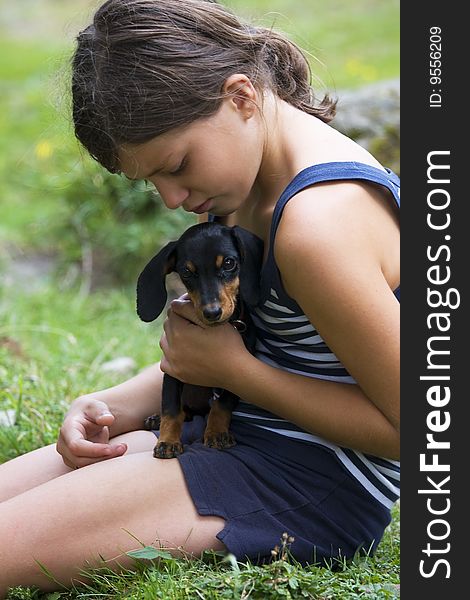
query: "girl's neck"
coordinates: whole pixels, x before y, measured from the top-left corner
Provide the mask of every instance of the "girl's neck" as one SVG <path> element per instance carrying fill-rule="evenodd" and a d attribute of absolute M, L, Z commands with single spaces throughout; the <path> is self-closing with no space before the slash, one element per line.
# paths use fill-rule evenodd
<path fill-rule="evenodd" d="M 323 121 L 296 108 L 286 102 L 277 98 L 267 104 L 265 119 L 266 124 L 265 149 L 256 184 L 259 188 L 261 196 L 270 202 L 273 195 L 278 197 L 293 178 L 306 167 L 322 163 L 355 161 L 360 162 L 382 169 L 382 165 L 364 148 Z"/>
<path fill-rule="evenodd" d="M 243 206 L 249 210 L 272 211 L 281 193 L 289 183 L 305 165 L 305 160 L 309 161 L 310 157 L 305 155 L 305 145 L 308 144 L 309 150 L 308 154 L 312 153 L 320 129 L 327 126 L 316 118 L 303 112 L 278 98 L 270 96 L 263 105 L 262 128 L 264 135 L 264 150 L 257 178 L 248 202 Z"/>
<path fill-rule="evenodd" d="M 248 229 L 266 241 L 268 240 L 271 221 L 274 208 L 282 192 L 297 174 L 305 168 L 320 163 L 354 161 L 372 165 L 378 168 L 383 168 L 372 155 L 352 140 L 319 119 L 300 110 L 273 96 L 268 96 L 264 99 L 260 130 L 264 132 L 264 150 L 258 176 L 247 200 L 236 212 L 225 219 L 228 225 L 239 225 Z"/>

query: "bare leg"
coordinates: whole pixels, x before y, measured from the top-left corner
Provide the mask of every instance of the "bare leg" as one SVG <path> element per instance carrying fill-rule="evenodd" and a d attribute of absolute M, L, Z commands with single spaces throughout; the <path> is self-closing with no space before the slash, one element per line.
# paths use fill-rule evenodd
<path fill-rule="evenodd" d="M 71 469 L 64 464 L 61 457 L 57 452 L 53 444 L 25 454 L 0 465 L 0 502 L 8 499 L 62 475 L 69 473 Z M 156 440 L 155 435 L 147 431 L 137 431 L 131 433 L 118 436 L 113 439 L 116 443 L 125 442 L 128 446 L 127 454 L 144 451 L 150 447 L 150 453 Z"/>
<path fill-rule="evenodd" d="M 31 488 L 33 488 L 49 480 L 65 474 L 71 471 L 62 461 L 60 456 L 55 449 L 55 445 L 44 447 L 18 457 L 0 465 L 0 502 L 13 497 Z"/>
<path fill-rule="evenodd" d="M 124 553 L 139 546 L 127 531 L 146 545 L 158 543 L 175 551 L 179 547 L 198 556 L 204 549 L 224 549 L 223 545 L 215 536 L 224 526 L 224 519 L 217 517 L 199 516 L 190 497 L 178 460 L 157 460 L 152 457 L 153 438 L 147 437 L 149 449 L 98 463 L 66 473 L 0 504 L 0 598 L 9 587 L 20 585 L 36 585 L 45 590 L 57 589 L 58 585 L 50 581 L 40 572 L 36 560 L 45 565 L 60 582 L 70 586 L 71 581 L 85 581 L 78 573 L 87 564 L 100 564 L 99 555 L 104 556 L 109 567 L 117 569 L 133 563 Z"/>

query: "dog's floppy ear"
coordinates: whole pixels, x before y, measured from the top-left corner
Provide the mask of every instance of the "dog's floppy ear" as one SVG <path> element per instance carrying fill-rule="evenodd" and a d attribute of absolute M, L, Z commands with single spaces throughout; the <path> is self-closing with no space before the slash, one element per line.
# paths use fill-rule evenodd
<path fill-rule="evenodd" d="M 243 299 L 248 305 L 253 307 L 257 305 L 260 297 L 260 275 L 263 257 L 263 241 L 257 236 L 243 228 L 238 226 L 234 226 L 230 228 L 241 257 L 240 282 L 240 293 Z"/>
<path fill-rule="evenodd" d="M 178 242 L 174 241 L 168 243 L 161 251 L 150 260 L 141 273 L 138 278 L 137 285 L 137 313 L 141 320 L 148 322 L 155 320 L 164 309 L 167 299 L 167 293 L 165 285 L 165 281 L 166 275 L 174 270 L 175 264 L 175 249 Z"/>

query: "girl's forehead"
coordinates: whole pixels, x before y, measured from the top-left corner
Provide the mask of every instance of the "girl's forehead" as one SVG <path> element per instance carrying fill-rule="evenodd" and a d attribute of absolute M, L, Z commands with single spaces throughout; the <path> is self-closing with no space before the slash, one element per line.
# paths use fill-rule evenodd
<path fill-rule="evenodd" d="M 178 145 L 176 141 L 172 139 L 172 136 L 168 133 L 156 137 L 146 142 L 135 144 L 123 144 L 119 147 L 118 152 L 121 172 L 131 179 L 143 179 L 147 178 L 151 175 L 168 167 L 168 164 L 177 150 Z"/>
<path fill-rule="evenodd" d="M 168 131 L 142 143 L 122 143 L 118 149 L 118 155 L 121 173 L 132 179 L 144 179 L 169 167 L 173 160 L 177 160 L 189 147 L 208 134 L 208 130 L 199 120 L 190 124 Z"/>

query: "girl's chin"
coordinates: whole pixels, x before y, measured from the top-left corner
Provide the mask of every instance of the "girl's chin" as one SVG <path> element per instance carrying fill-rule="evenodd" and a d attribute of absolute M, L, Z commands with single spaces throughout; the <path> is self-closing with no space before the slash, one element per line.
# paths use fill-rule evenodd
<path fill-rule="evenodd" d="M 243 202 L 231 202 L 224 200 L 221 201 L 218 197 L 215 203 L 214 203 L 209 212 L 214 216 L 223 217 L 231 215 L 235 213 L 242 206 Z"/>

